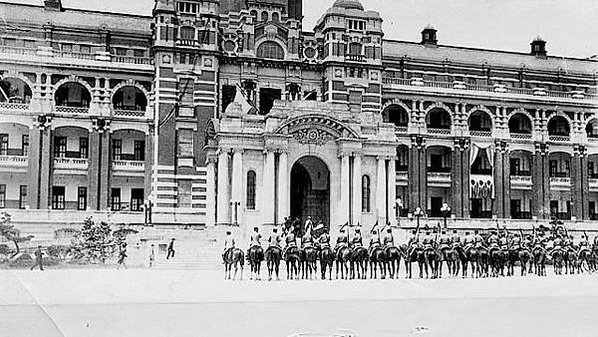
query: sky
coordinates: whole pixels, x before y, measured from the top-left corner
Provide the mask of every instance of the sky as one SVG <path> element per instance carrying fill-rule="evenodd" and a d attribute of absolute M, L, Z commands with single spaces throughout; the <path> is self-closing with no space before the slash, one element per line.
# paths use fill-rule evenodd
<path fill-rule="evenodd" d="M 547 41 L 548 54 L 553 55 L 585 58 L 598 54 L 598 0 L 360 0 L 366 9 L 380 12 L 384 22 L 385 38 L 390 39 L 410 41 L 419 41 L 421 29 L 429 23 L 438 29 L 439 44 L 513 51 L 528 52 L 530 48 L 529 43 L 538 35 Z M 150 15 L 153 7 L 153 0 L 63 0 L 63 6 L 74 8 L 87 8 Z M 311 31 L 319 17 L 333 4 L 335 0 L 304 0 L 304 30 Z M 43 0 L 0 0 L 10 2 L 43 3 Z"/>

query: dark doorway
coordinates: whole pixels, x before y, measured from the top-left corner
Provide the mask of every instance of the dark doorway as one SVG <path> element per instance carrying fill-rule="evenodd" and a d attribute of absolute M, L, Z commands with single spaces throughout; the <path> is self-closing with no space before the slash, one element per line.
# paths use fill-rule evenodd
<path fill-rule="evenodd" d="M 275 100 L 281 99 L 281 94 L 282 94 L 280 89 L 262 88 L 260 91 L 260 115 L 267 115 L 272 108 Z"/>
<path fill-rule="evenodd" d="M 311 216 L 314 223 L 317 224 L 321 219 L 328 230 L 330 227 L 330 173 L 326 165 L 321 159 L 312 156 L 308 156 L 300 159 L 295 163 L 291 171 L 291 217 L 300 219 L 303 225 L 308 216 Z"/>
<path fill-rule="evenodd" d="M 440 217 L 442 216 L 441 211 L 442 205 L 443 203 L 442 198 L 438 197 L 431 197 L 431 216 L 434 217 Z"/>

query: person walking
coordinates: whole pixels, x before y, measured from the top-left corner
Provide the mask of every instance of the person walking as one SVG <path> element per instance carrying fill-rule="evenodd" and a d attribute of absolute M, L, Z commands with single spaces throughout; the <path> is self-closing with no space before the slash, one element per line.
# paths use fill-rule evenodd
<path fill-rule="evenodd" d="M 34 253 L 35 257 L 35 263 L 30 269 L 30 270 L 34 270 L 38 265 L 41 271 L 43 271 L 43 253 L 41 249 L 42 247 L 40 244 Z"/>
<path fill-rule="evenodd" d="M 174 258 L 175 254 L 174 246 L 175 238 L 172 238 L 168 246 L 167 251 L 167 256 L 166 258 L 167 260 L 171 258 L 171 257 Z"/>
<path fill-rule="evenodd" d="M 126 251 L 127 244 L 125 243 L 123 243 L 120 247 L 119 254 L 119 258 L 117 264 L 117 269 L 119 269 L 122 267 L 127 270 L 125 261 L 127 256 Z"/>
<path fill-rule="evenodd" d="M 152 243 L 150 248 L 149 263 L 149 267 L 152 268 L 155 260 L 155 251 L 154 249 L 155 245 L 153 244 Z"/>

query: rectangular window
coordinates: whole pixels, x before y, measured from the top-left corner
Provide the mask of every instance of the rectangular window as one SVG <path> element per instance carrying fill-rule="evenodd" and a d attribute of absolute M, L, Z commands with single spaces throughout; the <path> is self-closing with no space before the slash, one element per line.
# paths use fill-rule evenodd
<path fill-rule="evenodd" d="M 77 196 L 78 194 L 77 201 L 77 210 L 86 210 L 87 208 L 87 187 L 78 187 L 78 191 Z"/>
<path fill-rule="evenodd" d="M 65 137 L 56 136 L 55 138 L 54 136 L 54 156 L 60 158 L 61 158 L 65 157 L 66 153 L 67 145 L 67 138 Z"/>
<path fill-rule="evenodd" d="M 22 156 L 28 156 L 29 146 L 29 135 L 22 135 Z"/>
<path fill-rule="evenodd" d="M 138 211 L 142 211 L 143 207 L 144 199 L 144 189 L 132 189 L 131 192 L 130 210 L 138 212 Z"/>
<path fill-rule="evenodd" d="M 179 80 L 179 92 L 181 96 L 181 105 L 184 106 L 193 106 L 194 104 L 193 100 L 194 98 L 194 80 L 192 79 L 188 79 L 184 78 Z"/>
<path fill-rule="evenodd" d="M 28 195 L 27 190 L 28 186 L 26 185 L 20 185 L 19 204 L 19 208 L 21 209 L 25 209 L 27 205 L 28 201 L 27 196 Z"/>
<path fill-rule="evenodd" d="M 52 189 L 52 209 L 57 210 L 64 210 L 65 208 L 65 187 L 63 186 L 53 186 Z"/>
<path fill-rule="evenodd" d="M 555 160 L 550 160 L 549 163 L 549 173 L 550 177 L 556 177 L 557 175 L 558 170 L 557 167 L 558 162 Z"/>
<path fill-rule="evenodd" d="M 0 155 L 8 155 L 8 151 L 9 141 L 8 134 L 0 134 Z"/>
<path fill-rule="evenodd" d="M 80 137 L 79 139 L 80 157 L 81 158 L 88 158 L 88 152 L 89 148 L 88 143 L 88 138 L 86 137 Z"/>
<path fill-rule="evenodd" d="M 65 52 L 72 52 L 72 48 L 73 46 L 72 44 L 64 43 L 61 46 L 61 50 Z"/>
<path fill-rule="evenodd" d="M 111 193 L 111 210 L 114 211 L 120 211 L 121 207 L 121 189 L 119 188 L 112 188 Z"/>
<path fill-rule="evenodd" d="M 113 139 L 112 142 L 112 159 L 115 160 L 121 160 L 122 152 L 122 140 L 120 139 Z"/>
<path fill-rule="evenodd" d="M 6 185 L 4 184 L 0 184 L 0 208 L 5 208 L 6 206 Z"/>
<path fill-rule="evenodd" d="M 87 45 L 81 45 L 80 48 L 80 52 L 83 54 L 91 54 L 91 46 Z"/>
<path fill-rule="evenodd" d="M 178 132 L 178 155 L 181 157 L 193 157 L 193 130 L 189 129 L 179 129 Z"/>
<path fill-rule="evenodd" d="M 135 161 L 144 161 L 145 159 L 145 141 L 143 140 L 134 140 L 134 152 L 133 156 Z"/>

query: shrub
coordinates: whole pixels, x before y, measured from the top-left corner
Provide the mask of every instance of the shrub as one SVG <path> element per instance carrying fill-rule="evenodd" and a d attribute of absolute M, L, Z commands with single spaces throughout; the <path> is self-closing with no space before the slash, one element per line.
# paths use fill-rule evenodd
<path fill-rule="evenodd" d="M 15 259 L 11 261 L 9 265 L 12 267 L 31 267 L 33 264 L 33 258 L 28 254 L 27 253 L 23 253 Z"/>

